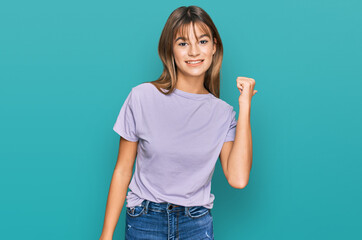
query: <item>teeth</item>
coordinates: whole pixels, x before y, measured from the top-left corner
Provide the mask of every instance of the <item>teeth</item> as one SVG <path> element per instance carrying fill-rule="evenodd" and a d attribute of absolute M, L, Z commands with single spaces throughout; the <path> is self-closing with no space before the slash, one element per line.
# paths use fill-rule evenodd
<path fill-rule="evenodd" d="M 193 64 L 198 63 L 202 61 L 187 61 L 185 62 Z"/>

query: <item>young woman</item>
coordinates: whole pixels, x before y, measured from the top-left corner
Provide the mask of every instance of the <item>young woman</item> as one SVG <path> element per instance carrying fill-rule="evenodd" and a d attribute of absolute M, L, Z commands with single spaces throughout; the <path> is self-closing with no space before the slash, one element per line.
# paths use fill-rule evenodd
<path fill-rule="evenodd" d="M 213 239 L 213 219 L 211 211 L 215 196 L 210 193 L 212 176 L 219 156 L 223 171 L 230 185 L 236 188 L 244 188 L 248 182 L 252 161 L 252 144 L 250 124 L 250 106 L 252 96 L 257 92 L 253 89 L 256 82 L 252 78 L 237 77 L 237 86 L 240 92 L 239 103 L 240 108 L 238 123 L 235 118 L 236 113 L 231 106 L 219 98 L 220 72 L 223 54 L 223 47 L 218 31 L 208 14 L 198 6 L 178 7 L 169 17 L 165 25 L 159 41 L 158 51 L 164 66 L 163 72 L 158 80 L 142 83 L 132 88 L 121 109 L 113 128 L 120 136 L 119 153 L 109 192 L 103 229 L 101 239 L 111 239 L 125 200 L 127 199 L 125 235 L 126 239 L 182 239 Z M 133 178 L 132 173 L 136 155 L 137 159 Z M 128 186 L 130 190 L 127 195 Z"/>

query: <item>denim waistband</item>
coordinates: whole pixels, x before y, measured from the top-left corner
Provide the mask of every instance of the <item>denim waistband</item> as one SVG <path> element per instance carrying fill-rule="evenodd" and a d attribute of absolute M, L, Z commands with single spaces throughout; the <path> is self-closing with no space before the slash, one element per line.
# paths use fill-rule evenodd
<path fill-rule="evenodd" d="M 161 212 L 183 212 L 186 214 L 191 207 L 184 206 L 180 205 L 172 204 L 174 203 L 164 202 L 158 203 L 145 199 L 141 204 L 140 206 L 144 206 L 145 207 L 145 211 L 146 215 L 148 211 L 150 208 L 152 211 Z"/>

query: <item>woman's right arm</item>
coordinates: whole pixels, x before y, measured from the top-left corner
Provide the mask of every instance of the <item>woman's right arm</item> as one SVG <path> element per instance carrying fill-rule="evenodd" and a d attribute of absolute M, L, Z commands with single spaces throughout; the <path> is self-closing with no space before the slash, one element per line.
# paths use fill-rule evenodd
<path fill-rule="evenodd" d="M 121 137 L 120 139 L 118 156 L 117 161 L 111 182 L 107 202 L 103 228 L 100 240 L 112 240 L 113 234 L 119 218 L 122 209 L 124 204 L 127 192 L 132 176 L 133 168 L 135 159 L 137 154 L 137 150 L 138 142 L 132 142 L 125 139 Z"/>

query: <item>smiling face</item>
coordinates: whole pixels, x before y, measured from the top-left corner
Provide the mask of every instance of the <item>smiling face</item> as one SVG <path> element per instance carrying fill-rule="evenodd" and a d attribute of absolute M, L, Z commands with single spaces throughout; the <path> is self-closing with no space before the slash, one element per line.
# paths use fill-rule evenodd
<path fill-rule="evenodd" d="M 206 25 L 202 25 L 201 29 L 199 24 L 195 22 L 195 29 L 191 23 L 188 25 L 181 29 L 176 35 L 173 45 L 173 52 L 175 60 L 177 67 L 177 73 L 178 77 L 204 77 L 205 72 L 208 70 L 212 62 L 213 55 L 216 51 L 216 44 L 213 43 L 212 38 L 210 31 Z M 182 34 L 182 32 L 187 32 L 187 35 Z M 189 38 L 186 38 L 188 34 Z M 196 35 L 198 38 L 197 40 Z"/>

